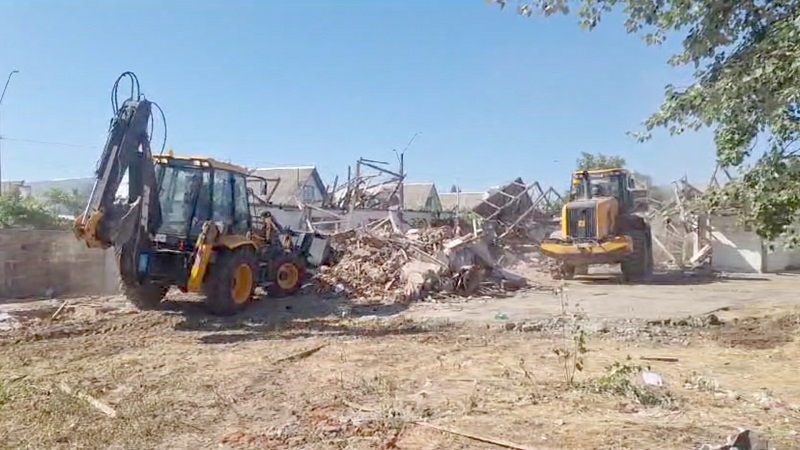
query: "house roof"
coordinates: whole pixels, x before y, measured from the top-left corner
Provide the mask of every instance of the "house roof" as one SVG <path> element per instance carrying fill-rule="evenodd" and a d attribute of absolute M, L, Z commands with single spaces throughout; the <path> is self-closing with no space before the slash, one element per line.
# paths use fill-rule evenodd
<path fill-rule="evenodd" d="M 421 211 L 425 209 L 427 200 L 431 194 L 435 192 L 435 183 L 403 183 L 403 194 L 404 202 L 403 209 L 414 211 Z M 384 206 L 390 206 L 394 204 L 389 197 L 394 191 L 396 187 L 396 183 L 388 183 L 371 187 L 368 192 L 375 195 L 376 201 Z"/>
<path fill-rule="evenodd" d="M 461 210 L 468 210 L 473 208 L 482 202 L 482 201 L 489 196 L 487 192 L 462 192 L 458 193 L 441 193 L 439 194 L 441 206 L 443 211 L 455 211 L 459 205 Z"/>
<path fill-rule="evenodd" d="M 324 192 L 325 187 L 322 183 L 314 166 L 298 166 L 296 167 L 286 167 L 264 168 L 255 169 L 252 173 L 253 175 L 264 178 L 268 180 L 268 189 L 272 194 L 269 202 L 279 205 L 297 205 L 297 196 L 299 188 L 311 178 L 314 178 L 313 182 L 317 183 L 320 190 Z"/>
<path fill-rule="evenodd" d="M 370 207 L 381 207 L 381 208 L 395 205 L 397 202 L 397 196 L 395 192 L 396 183 L 386 183 L 370 187 L 365 190 L 367 197 L 372 196 L 372 199 L 367 201 L 369 202 L 364 205 Z"/>
<path fill-rule="evenodd" d="M 484 218 L 493 217 L 505 222 L 504 218 L 511 222 L 508 218 L 517 216 L 528 209 L 533 205 L 533 201 L 528 193 L 527 186 L 520 177 L 499 189 L 491 189 L 488 196 L 479 204 L 473 208 L 474 212 Z M 499 210 L 502 210 L 498 214 L 494 214 Z"/>
<path fill-rule="evenodd" d="M 426 204 L 429 197 L 436 191 L 434 183 L 404 183 L 403 195 L 404 203 L 403 207 L 405 210 L 418 211 L 426 210 Z"/>

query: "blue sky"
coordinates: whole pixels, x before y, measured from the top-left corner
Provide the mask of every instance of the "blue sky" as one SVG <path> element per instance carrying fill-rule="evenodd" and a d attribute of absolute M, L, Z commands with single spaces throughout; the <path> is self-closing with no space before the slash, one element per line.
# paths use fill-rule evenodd
<path fill-rule="evenodd" d="M 528 19 L 486 5 L 483 0 L 337 1 L 106 1 L 6 0 L 0 3 L 0 84 L 12 68 L 21 71 L 12 80 L 2 107 L 2 178 L 36 180 L 91 175 L 103 143 L 111 113 L 110 86 L 120 73 L 129 69 L 138 75 L 144 93 L 166 110 L 169 146 L 179 153 L 211 155 L 249 166 L 317 165 L 326 181 L 347 174 L 347 166 L 360 156 L 395 162 L 393 148 L 401 150 L 416 132 L 422 132 L 405 154 L 410 181 L 435 181 L 442 192 L 457 183 L 465 190 L 482 190 L 518 177 L 564 188 L 580 151 L 620 154 L 635 168 L 665 183 L 686 174 L 705 183 L 714 167 L 714 151 L 709 132 L 671 138 L 662 133 L 643 145 L 625 135 L 659 106 L 664 84 L 686 82 L 688 77 L 665 64 L 678 42 L 656 49 L 625 33 L 619 17 L 609 17 L 596 32 L 581 32 L 573 18 Z M 157 122 L 154 142 L 160 142 L 162 130 Z M 33 143 L 23 140 L 67 144 L 74 146 Z"/>

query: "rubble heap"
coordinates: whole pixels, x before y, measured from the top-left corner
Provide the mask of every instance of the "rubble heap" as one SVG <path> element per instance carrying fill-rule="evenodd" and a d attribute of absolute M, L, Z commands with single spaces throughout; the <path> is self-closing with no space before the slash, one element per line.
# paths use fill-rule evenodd
<path fill-rule="evenodd" d="M 333 292 L 353 298 L 376 299 L 392 301 L 409 301 L 425 296 L 486 295 L 500 291 L 517 289 L 527 285 L 527 279 L 502 269 L 495 261 L 490 250 L 491 242 L 479 232 L 457 238 L 450 227 L 437 227 L 420 230 L 412 230 L 405 234 L 389 231 L 354 230 L 331 237 L 331 246 L 334 254 L 331 265 L 321 267 L 314 278 L 320 291 Z"/>

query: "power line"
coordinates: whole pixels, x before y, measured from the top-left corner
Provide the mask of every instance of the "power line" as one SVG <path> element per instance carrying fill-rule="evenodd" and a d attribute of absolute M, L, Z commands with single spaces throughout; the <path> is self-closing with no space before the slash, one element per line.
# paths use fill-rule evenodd
<path fill-rule="evenodd" d="M 96 146 L 83 145 L 79 144 L 74 144 L 54 142 L 43 141 L 23 139 L 9 138 L 0 136 L 0 140 L 12 142 L 29 143 L 34 144 L 49 145 L 69 147 L 80 148 L 96 148 Z"/>

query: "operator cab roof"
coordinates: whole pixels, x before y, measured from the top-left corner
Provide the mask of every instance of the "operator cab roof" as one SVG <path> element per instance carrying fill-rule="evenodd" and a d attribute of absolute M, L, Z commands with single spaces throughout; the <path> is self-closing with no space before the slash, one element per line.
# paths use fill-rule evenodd
<path fill-rule="evenodd" d="M 629 173 L 628 169 L 618 168 L 613 168 L 611 169 L 599 169 L 589 170 L 585 171 L 591 176 L 597 176 L 601 177 L 610 176 Z M 580 170 L 574 172 L 573 175 L 575 177 L 582 177 L 584 172 Z"/>
<path fill-rule="evenodd" d="M 157 164 L 167 164 L 171 161 L 177 161 L 187 165 L 191 165 L 203 168 L 211 168 L 224 170 L 245 175 L 249 175 L 249 170 L 241 166 L 236 165 L 216 160 L 215 159 L 202 156 L 174 156 L 170 150 L 166 155 L 153 155 Z"/>

